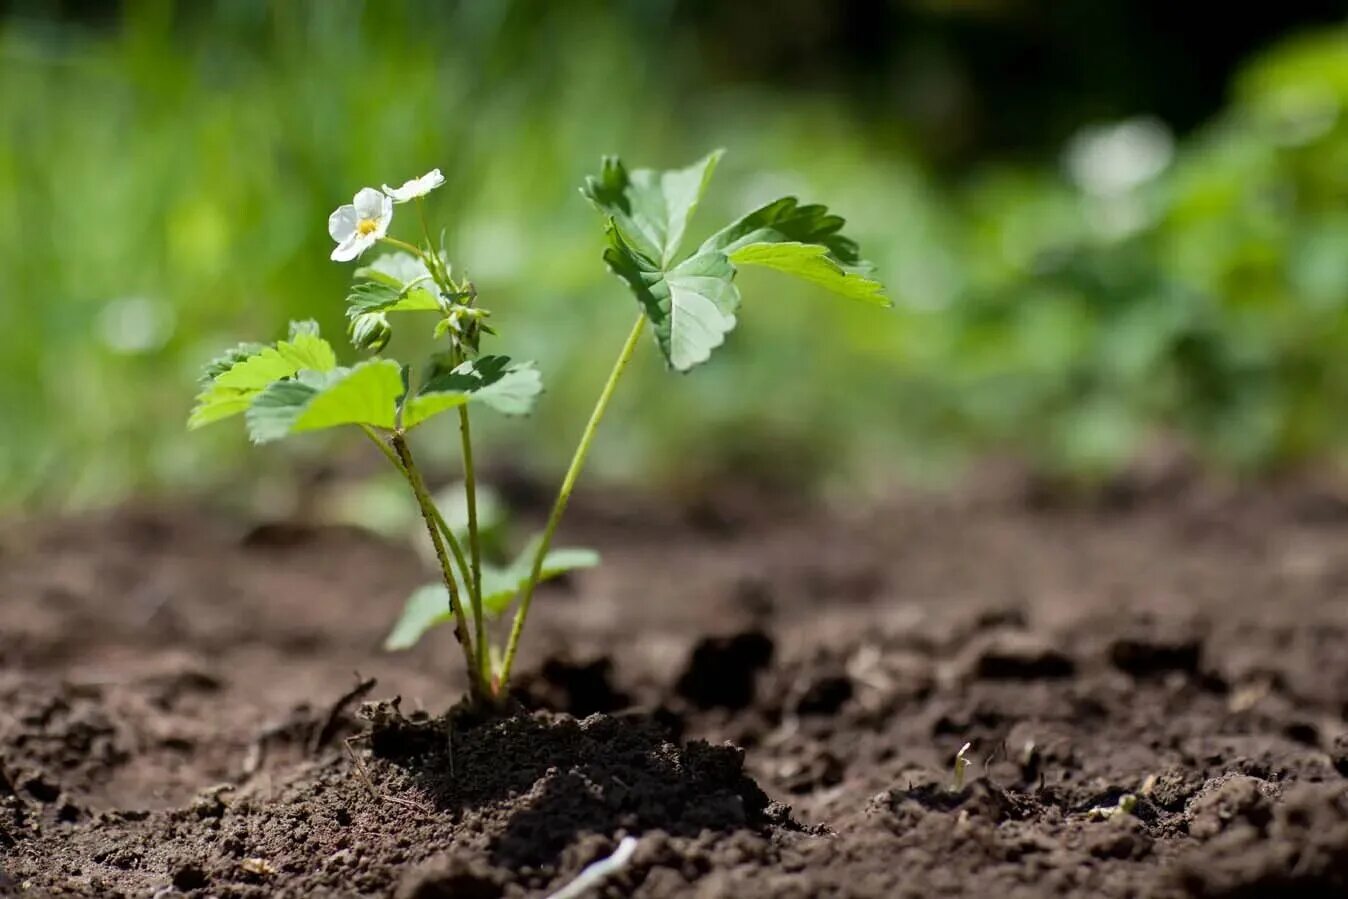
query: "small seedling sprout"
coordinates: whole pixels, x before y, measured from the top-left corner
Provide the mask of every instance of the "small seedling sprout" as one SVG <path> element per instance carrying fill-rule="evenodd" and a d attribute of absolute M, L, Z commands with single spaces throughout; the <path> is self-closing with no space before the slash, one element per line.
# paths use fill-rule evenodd
<path fill-rule="evenodd" d="M 648 325 L 670 369 L 683 373 L 707 361 L 735 326 L 741 297 L 734 278 L 743 266 L 773 269 L 848 298 L 881 307 L 891 305 L 853 241 L 842 234 L 844 220 L 821 205 L 801 205 L 793 196 L 772 201 L 716 231 L 691 253 L 680 253 L 685 233 L 722 153 L 717 150 L 687 168 L 668 171 L 629 170 L 615 157 L 604 158 L 599 174 L 586 179 L 581 192 L 602 215 L 605 237 L 604 261 L 635 297 L 639 312 L 584 427 L 543 530 L 512 562 L 493 559 L 483 531 L 470 410 L 485 409 L 508 415 L 527 415 L 543 388 L 537 365 L 482 351 L 486 338 L 497 336 L 497 326 L 472 280 L 455 275 L 443 239 L 434 240 L 424 198 L 446 181 L 438 168 L 397 188 L 364 188 L 329 217 L 333 261 L 354 262 L 376 247 L 389 251 L 356 268 L 346 300 L 349 342 L 366 359 L 344 367 L 314 322 L 292 322 L 287 338 L 271 344 L 241 343 L 208 364 L 187 426 L 195 428 L 242 414 L 250 437 L 258 445 L 299 433 L 349 425 L 358 427 L 406 482 L 429 537 L 440 579 L 413 592 L 386 642 L 387 649 L 407 649 L 435 626 L 450 625 L 467 664 L 471 702 L 500 705 L 508 698 L 510 677 L 536 587 L 541 581 L 599 563 L 597 553 L 582 549 L 552 549 L 552 542 L 611 398 Z M 457 415 L 463 480 L 464 527 L 451 527 L 429 490 L 409 440 L 419 426 L 448 411 Z M 383 356 L 403 320 L 429 315 L 438 350 L 418 366 Z M 397 207 L 415 204 L 420 235 L 408 241 L 390 234 Z M 488 624 L 513 607 L 515 612 L 504 647 L 491 643 Z"/>
<path fill-rule="evenodd" d="M 1130 793 L 1122 794 L 1115 805 L 1098 806 L 1090 809 L 1087 814 L 1093 820 L 1109 820 L 1120 816 L 1132 814 L 1137 805 L 1137 795 Z"/>
<path fill-rule="evenodd" d="M 952 788 L 953 792 L 961 792 L 965 787 L 966 770 L 969 764 L 966 754 L 972 746 L 972 742 L 966 742 L 956 754 L 954 762 L 954 770 Z"/>

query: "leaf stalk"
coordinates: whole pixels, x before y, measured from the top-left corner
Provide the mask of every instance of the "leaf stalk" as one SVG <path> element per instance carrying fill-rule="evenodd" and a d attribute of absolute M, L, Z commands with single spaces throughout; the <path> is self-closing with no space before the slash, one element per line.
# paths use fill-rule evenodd
<path fill-rule="evenodd" d="M 510 675 L 522 632 L 551 542 L 565 511 L 574 487 L 618 382 L 633 356 L 646 322 L 645 312 L 640 312 L 617 358 L 581 436 L 550 513 L 533 561 L 530 576 L 522 592 L 513 623 L 495 691 L 498 701 L 507 696 Z"/>

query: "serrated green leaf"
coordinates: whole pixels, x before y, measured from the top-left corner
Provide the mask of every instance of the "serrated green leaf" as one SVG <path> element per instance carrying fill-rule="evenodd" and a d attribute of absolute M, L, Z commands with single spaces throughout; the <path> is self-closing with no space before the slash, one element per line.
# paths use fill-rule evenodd
<path fill-rule="evenodd" d="M 375 312 L 424 311 L 439 311 L 441 307 L 432 293 L 428 289 L 415 288 L 404 293 L 401 287 L 378 281 L 363 281 L 354 284 L 347 296 L 347 317 L 352 320 L 364 314 Z"/>
<path fill-rule="evenodd" d="M 629 173 L 617 157 L 606 157 L 602 162 L 600 175 L 587 178 L 581 192 L 602 212 L 608 216 L 622 233 L 627 243 L 643 256 L 664 268 L 673 262 L 691 218 L 724 151 L 716 150 L 687 168 L 665 171 L 638 169 Z"/>
<path fill-rule="evenodd" d="M 221 374 L 248 358 L 259 353 L 265 349 L 267 345 L 254 342 L 245 342 L 239 344 L 206 363 L 198 382 L 206 387 Z"/>
<path fill-rule="evenodd" d="M 698 252 L 721 252 L 729 254 L 746 244 L 792 242 L 823 245 L 841 265 L 869 269 L 869 264 L 861 260 L 857 243 L 840 233 L 846 221 L 820 204 L 800 205 L 796 198 L 787 196 L 769 203 L 751 212 L 709 237 L 700 248 Z"/>
<path fill-rule="evenodd" d="M 354 274 L 357 280 L 353 285 L 347 297 L 347 317 L 352 320 L 364 313 L 406 311 L 437 311 L 441 308 L 438 299 L 438 291 L 424 262 L 407 252 L 398 251 L 380 256 L 370 265 L 357 268 Z"/>
<path fill-rule="evenodd" d="M 448 592 L 443 584 L 429 584 L 415 590 L 408 598 L 401 614 L 384 643 L 385 651 L 398 651 L 412 648 L 426 632 L 437 626 L 455 620 L 450 604 Z"/>
<path fill-rule="evenodd" d="M 256 443 L 270 442 L 292 433 L 330 428 L 345 424 L 364 424 L 389 429 L 394 428 L 398 399 L 404 394 L 401 367 L 393 360 L 368 360 L 348 369 L 339 369 L 326 373 L 304 371 L 294 380 L 277 381 L 259 394 L 247 411 L 246 418 L 251 439 Z"/>
<path fill-rule="evenodd" d="M 751 243 L 742 245 L 729 254 L 730 261 L 737 266 L 752 265 L 774 269 L 810 282 L 845 297 L 876 305 L 887 306 L 892 305 L 884 294 L 883 285 L 856 272 L 847 271 L 833 257 L 825 245 L 794 242 L 776 243 Z"/>
<path fill-rule="evenodd" d="M 331 347 L 318 333 L 318 326 L 311 321 L 291 322 L 289 339 L 272 346 L 258 345 L 241 345 L 207 365 L 206 374 L 212 378 L 197 398 L 188 420 L 188 429 L 195 429 L 246 411 L 257 396 L 270 385 L 305 370 L 327 372 L 335 368 L 336 359 Z M 232 364 L 225 366 L 225 359 L 234 358 Z M 251 353 L 242 355 L 245 348 L 252 349 Z"/>
<path fill-rule="evenodd" d="M 506 356 L 490 355 L 467 361 L 448 371 L 434 371 L 416 395 L 404 403 L 403 426 L 410 429 L 436 415 L 469 402 L 479 402 L 507 415 L 527 414 L 542 389 L 541 375 L 533 362 L 513 362 Z"/>
<path fill-rule="evenodd" d="M 735 327 L 740 294 L 733 283 L 735 270 L 725 255 L 713 252 L 693 256 L 664 273 L 626 244 L 618 230 L 609 228 L 610 246 L 604 257 L 611 270 L 629 285 L 653 325 L 657 342 L 672 367 L 684 372 L 707 360 L 714 349 L 722 344 L 727 333 Z"/>

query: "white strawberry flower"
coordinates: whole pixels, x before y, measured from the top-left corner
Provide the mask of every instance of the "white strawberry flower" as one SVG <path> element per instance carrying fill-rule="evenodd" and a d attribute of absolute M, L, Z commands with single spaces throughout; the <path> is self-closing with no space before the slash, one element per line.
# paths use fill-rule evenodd
<path fill-rule="evenodd" d="M 328 227 L 330 235 L 338 244 L 331 254 L 331 259 L 340 262 L 350 261 L 358 257 L 386 234 L 393 215 L 393 201 L 378 190 L 371 188 L 364 188 L 355 195 L 352 204 L 342 205 L 329 216 Z"/>
<path fill-rule="evenodd" d="M 396 203 L 404 203 L 424 196 L 444 183 L 445 179 L 438 167 L 424 175 L 407 181 L 400 188 L 392 188 L 387 184 L 383 185 L 383 192 Z"/>

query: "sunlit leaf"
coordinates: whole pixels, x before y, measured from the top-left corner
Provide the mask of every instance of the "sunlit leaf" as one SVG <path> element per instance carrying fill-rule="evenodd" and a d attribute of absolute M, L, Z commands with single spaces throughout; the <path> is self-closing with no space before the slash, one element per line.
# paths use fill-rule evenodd
<path fill-rule="evenodd" d="M 257 444 L 282 438 L 288 434 L 328 428 L 346 424 L 364 424 L 387 429 L 394 427 L 398 400 L 404 391 L 400 365 L 391 360 L 371 360 L 347 369 L 339 369 L 326 373 L 304 372 L 296 379 L 276 382 L 259 394 L 247 412 L 247 422 L 251 439 Z"/>
<path fill-rule="evenodd" d="M 198 397 L 188 420 L 188 429 L 195 429 L 246 411 L 260 393 L 275 382 L 292 377 L 305 370 L 320 372 L 331 371 L 337 363 L 331 347 L 318 333 L 316 324 L 307 321 L 291 323 L 290 338 L 273 346 L 243 344 L 207 364 L 203 380 L 209 378 Z"/>
<path fill-rule="evenodd" d="M 684 372 L 707 360 L 735 326 L 740 294 L 733 282 L 739 265 L 754 265 L 776 269 L 848 297 L 879 305 L 889 305 L 878 282 L 867 276 L 871 267 L 861 259 L 855 242 L 841 233 L 845 221 L 821 205 L 801 205 L 790 196 L 762 206 L 709 237 L 693 255 L 676 264 L 678 247 L 720 155 L 719 150 L 689 168 L 666 172 L 637 170 L 629 174 L 620 161 L 606 157 L 599 175 L 587 179 L 582 191 L 607 218 L 605 260 L 611 270 L 629 286 L 652 324 L 658 345 L 672 368 Z"/>
<path fill-rule="evenodd" d="M 508 357 L 495 355 L 464 362 L 450 370 L 432 374 L 416 395 L 406 402 L 403 415 L 403 426 L 411 428 L 440 413 L 471 402 L 482 403 L 504 414 L 517 415 L 529 413 L 542 388 L 541 375 L 533 362 L 512 362 Z"/>
<path fill-rule="evenodd" d="M 730 261 L 737 266 L 753 265 L 774 269 L 812 283 L 845 297 L 881 306 L 890 306 L 890 302 L 884 295 L 883 285 L 859 273 L 845 270 L 823 245 L 794 242 L 776 243 L 750 243 L 742 245 L 729 254 Z"/>
<path fill-rule="evenodd" d="M 727 257 L 715 252 L 695 255 L 665 273 L 654 267 L 650 260 L 632 250 L 617 229 L 610 227 L 610 246 L 604 257 L 611 270 L 628 284 L 654 327 L 657 342 L 672 367 L 683 372 L 706 360 L 714 349 L 722 344 L 727 333 L 735 327 L 740 294 L 732 281 L 735 271 Z"/>
<path fill-rule="evenodd" d="M 602 162 L 600 174 L 586 179 L 582 192 L 601 211 L 612 219 L 634 251 L 666 268 L 673 262 L 689 222 L 724 151 L 716 150 L 687 168 L 665 171 L 638 169 L 629 173 L 617 157 L 606 157 Z"/>

